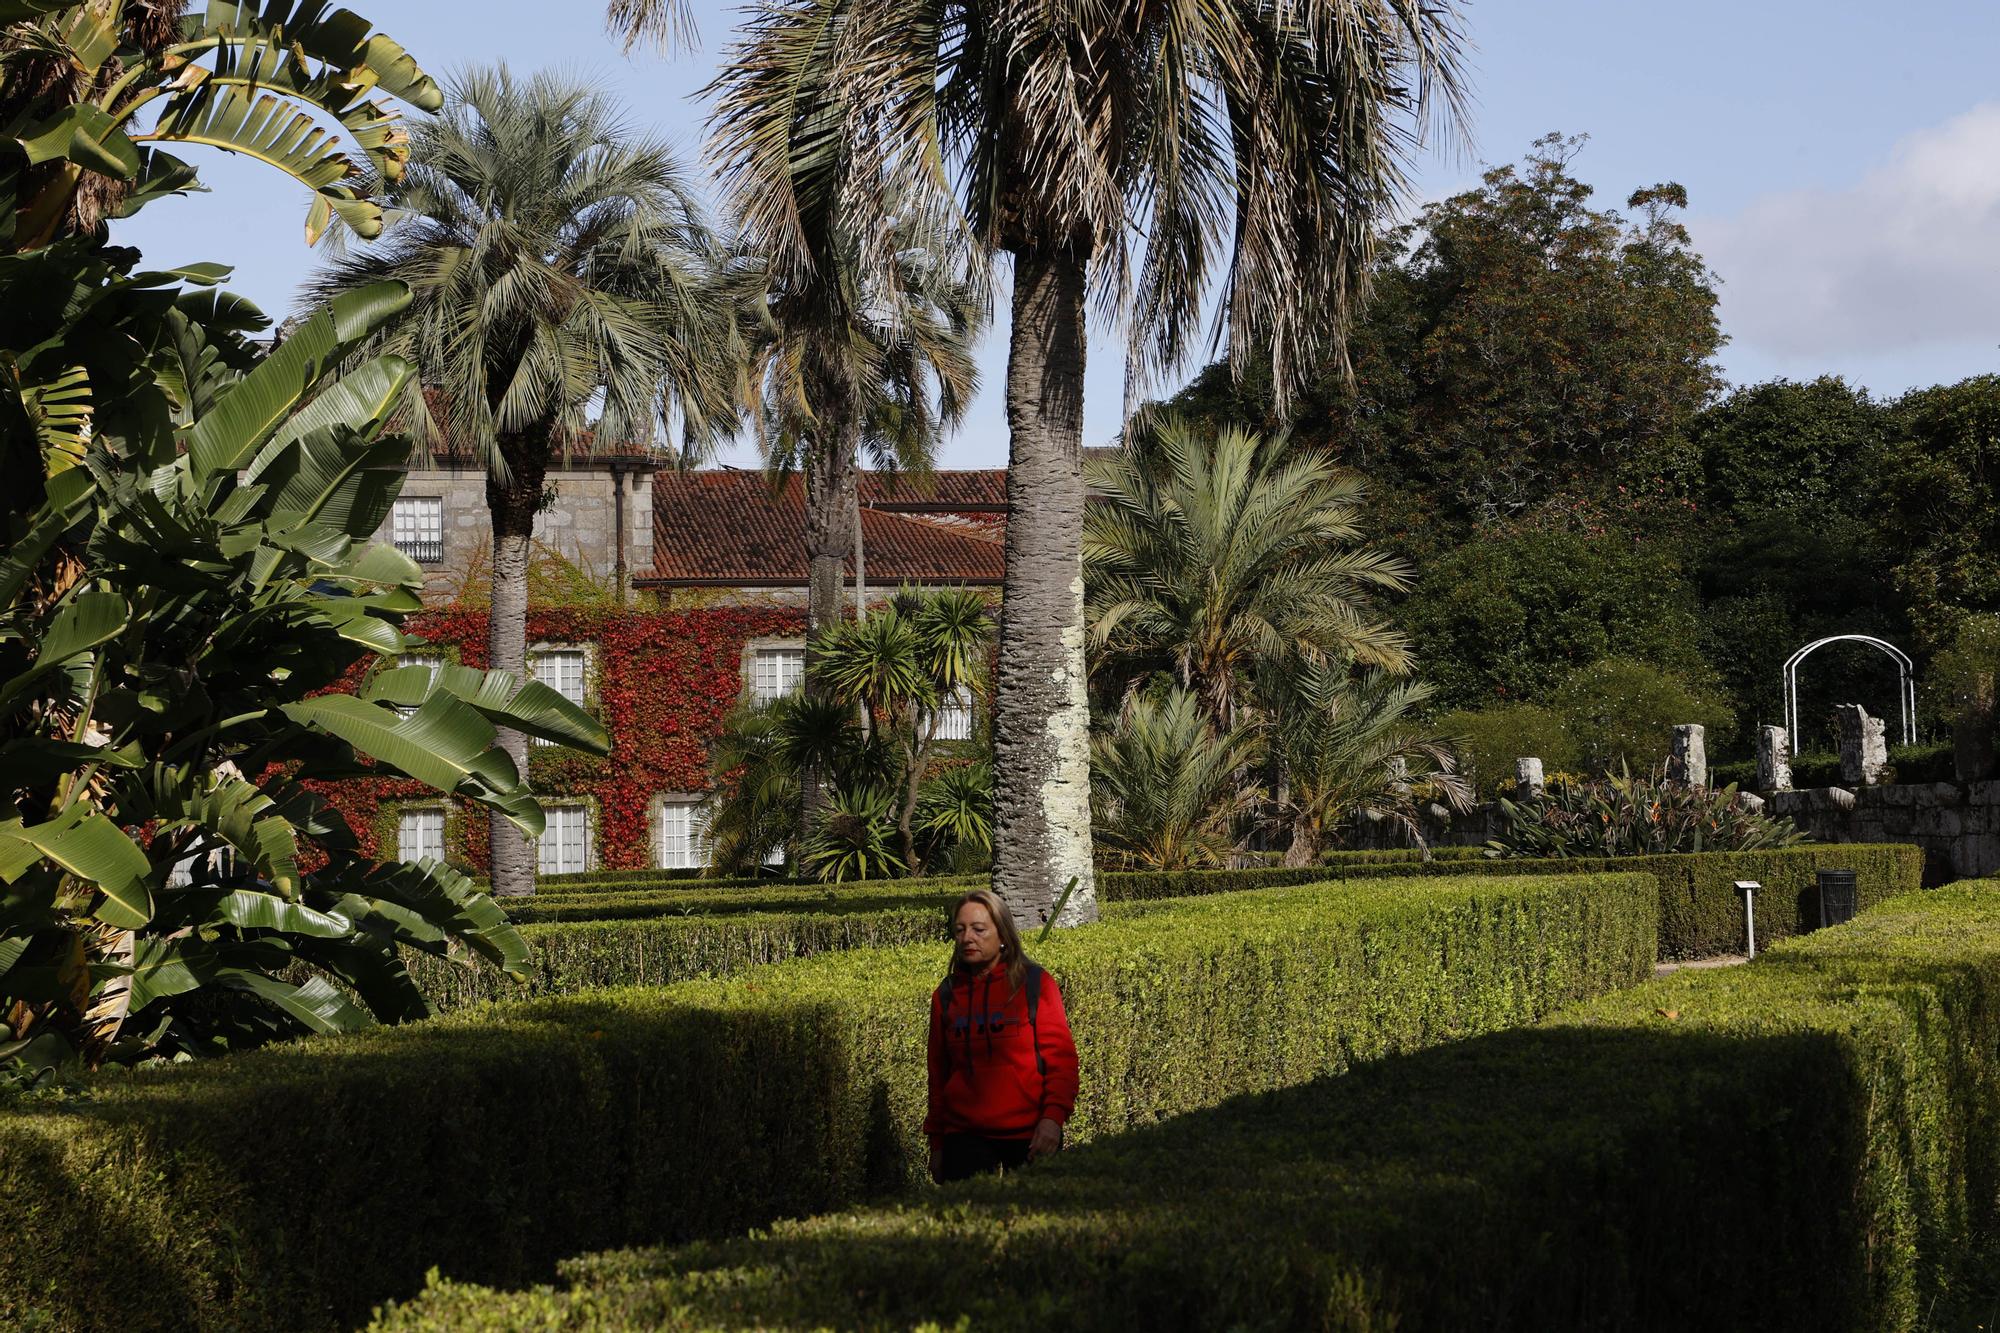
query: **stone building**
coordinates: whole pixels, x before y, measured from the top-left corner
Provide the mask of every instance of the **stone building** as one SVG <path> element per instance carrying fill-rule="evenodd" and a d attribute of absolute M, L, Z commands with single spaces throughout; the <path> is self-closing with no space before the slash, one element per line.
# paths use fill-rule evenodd
<path fill-rule="evenodd" d="M 603 761 L 540 745 L 530 751 L 530 775 L 543 795 L 547 826 L 538 858 L 545 874 L 615 867 L 698 869 L 703 863 L 709 748 L 733 706 L 794 691 L 803 677 L 807 583 L 802 489 L 796 477 L 774 488 L 761 472 L 730 469 L 679 471 L 647 456 L 582 454 L 551 470 L 551 505 L 536 521 L 541 558 L 559 561 L 599 592 L 586 605 L 530 604 L 530 669 L 536 677 L 600 717 L 614 736 L 614 752 Z M 926 479 L 863 474 L 861 582 L 871 603 L 903 586 L 999 588 L 1004 570 L 1005 473 L 988 470 L 939 472 Z M 485 661 L 484 585 L 491 542 L 483 473 L 469 466 L 412 470 L 381 534 L 425 568 L 428 609 L 408 626 L 427 641 L 406 662 Z M 480 870 L 485 858 L 483 815 L 395 779 L 329 791 L 371 851 L 387 856 L 437 856 Z M 941 719 L 946 739 L 971 740 L 986 714 L 986 702 L 968 695 L 952 701 Z M 845 585 L 857 582 L 850 558 Z"/>

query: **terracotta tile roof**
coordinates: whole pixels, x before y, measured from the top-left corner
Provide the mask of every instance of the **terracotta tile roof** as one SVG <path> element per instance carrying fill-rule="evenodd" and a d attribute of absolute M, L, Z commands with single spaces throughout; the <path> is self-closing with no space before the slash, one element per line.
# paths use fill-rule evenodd
<path fill-rule="evenodd" d="M 725 469 L 684 472 L 663 468 L 654 475 L 653 498 L 655 561 L 651 577 L 637 580 L 641 584 L 766 587 L 804 587 L 807 579 L 802 485 L 793 477 L 775 493 L 761 472 Z M 998 585 L 1004 572 L 1004 472 L 937 472 L 928 484 L 903 477 L 890 484 L 876 474 L 864 474 L 862 518 L 867 576 L 871 584 L 904 581 Z"/>

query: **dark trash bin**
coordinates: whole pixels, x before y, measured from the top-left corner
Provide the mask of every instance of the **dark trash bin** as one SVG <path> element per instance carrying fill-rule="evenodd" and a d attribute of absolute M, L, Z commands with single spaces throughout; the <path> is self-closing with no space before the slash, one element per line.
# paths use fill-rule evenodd
<path fill-rule="evenodd" d="M 1841 924 L 1852 919 L 1856 913 L 1858 896 L 1857 872 L 1849 870 L 1822 870 L 1817 873 L 1817 884 L 1820 903 L 1819 926 L 1824 927 Z"/>

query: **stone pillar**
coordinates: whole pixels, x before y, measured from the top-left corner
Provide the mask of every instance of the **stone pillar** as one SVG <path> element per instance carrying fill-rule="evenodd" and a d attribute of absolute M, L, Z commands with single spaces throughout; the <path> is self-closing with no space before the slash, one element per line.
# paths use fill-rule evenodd
<path fill-rule="evenodd" d="M 1836 725 L 1839 736 L 1842 780 L 1849 785 L 1876 785 L 1888 761 L 1885 722 L 1868 714 L 1863 706 L 1856 704 L 1841 704 L 1834 707 Z"/>
<path fill-rule="evenodd" d="M 1788 733 L 1784 727 L 1763 726 L 1758 729 L 1757 760 L 1757 786 L 1760 791 L 1770 793 L 1792 790 L 1792 776 L 1789 761 Z"/>
<path fill-rule="evenodd" d="M 1672 727 L 1672 743 L 1666 769 L 1667 780 L 1691 787 L 1704 787 L 1708 785 L 1708 769 L 1705 751 L 1705 728 L 1700 724 L 1683 724 Z"/>
<path fill-rule="evenodd" d="M 1523 800 L 1539 798 L 1545 791 L 1545 779 L 1542 761 L 1537 757 L 1523 757 L 1516 760 L 1517 784 L 1517 798 Z"/>

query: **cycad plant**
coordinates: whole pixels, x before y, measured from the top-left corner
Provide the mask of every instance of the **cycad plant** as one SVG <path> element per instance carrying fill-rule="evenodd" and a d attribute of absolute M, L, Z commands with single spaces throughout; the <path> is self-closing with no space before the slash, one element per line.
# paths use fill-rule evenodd
<path fill-rule="evenodd" d="M 415 363 L 418 373 L 403 405 L 421 438 L 472 451 L 485 466 L 494 544 L 489 656 L 494 667 L 519 672 L 525 665 L 528 570 L 535 515 L 544 505 L 547 468 L 589 428 L 612 441 L 645 443 L 677 421 L 694 438 L 733 418 L 737 364 L 734 317 L 717 288 L 718 248 L 694 191 L 665 142 L 630 129 L 603 93 L 551 74 L 518 81 L 503 67 L 466 73 L 452 84 L 448 109 L 412 130 L 409 168 L 390 191 L 397 222 L 373 248 L 357 248 L 330 264 L 311 286 L 321 297 L 392 278 L 408 284 L 415 299 L 377 345 Z M 496 821 L 490 861 L 497 894 L 531 893 L 535 861 L 525 841 Z M 526 765 L 527 739 L 509 730 L 502 739 L 518 765 Z"/>
<path fill-rule="evenodd" d="M 1410 661 L 1406 640 L 1375 613 L 1372 597 L 1408 586 L 1404 563 L 1362 545 L 1357 515 L 1366 490 L 1359 476 L 1314 451 L 1294 450 L 1283 436 L 1261 436 L 1228 427 L 1210 435 L 1177 420 L 1166 420 L 1140 446 L 1091 458 L 1085 468 L 1099 499 L 1084 518 L 1083 555 L 1095 672 L 1118 686 L 1164 673 L 1199 699 L 1212 727 L 1231 726 L 1261 664 L 1296 661 L 1344 668 L 1354 661 L 1402 671 Z"/>
<path fill-rule="evenodd" d="M 963 215 L 976 245 L 1012 257 L 1012 305 L 1007 382 L 1010 523 L 997 687 L 995 883 L 1027 924 L 1047 920 L 1073 877 L 1064 922 L 1093 917 L 1083 606 L 1080 573 L 1085 304 L 1091 290 L 1129 315 L 1129 364 L 1138 377 L 1181 361 L 1193 344 L 1205 293 L 1221 284 L 1220 328 L 1234 366 L 1269 365 L 1282 407 L 1290 387 L 1341 356 L 1344 325 L 1365 291 L 1375 235 L 1404 196 L 1404 165 L 1431 117 L 1433 91 L 1457 114 L 1461 39 L 1455 5 L 1427 0 L 1030 5 L 981 0 L 764 0 L 722 74 L 721 150 L 758 248 L 789 264 L 810 251 L 808 192 L 837 191 L 844 179 L 884 180 L 888 189 L 851 192 L 856 234 L 880 238 L 897 208 Z M 619 0 L 625 21 L 674 9 L 652 0 Z"/>
<path fill-rule="evenodd" d="M 1450 740 L 1435 734 L 1417 719 L 1434 694 L 1427 684 L 1371 671 L 1358 677 L 1328 662 L 1296 662 L 1270 673 L 1263 693 L 1274 702 L 1269 724 L 1270 746 L 1283 782 L 1269 810 L 1273 820 L 1289 837 L 1286 866 L 1312 866 L 1357 818 L 1386 822 L 1423 849 L 1422 810 L 1433 803 L 1459 813 L 1471 808 L 1471 785 L 1457 771 Z"/>
<path fill-rule="evenodd" d="M 1259 794 L 1239 781 L 1241 772 L 1258 759 L 1261 745 L 1250 727 L 1214 731 L 1199 700 L 1177 687 L 1159 698 L 1143 694 L 1127 700 L 1112 730 L 1093 739 L 1091 761 L 1093 819 L 1100 859 L 1113 869 L 1178 870 L 1226 866 L 1245 841 L 1239 833 Z"/>

